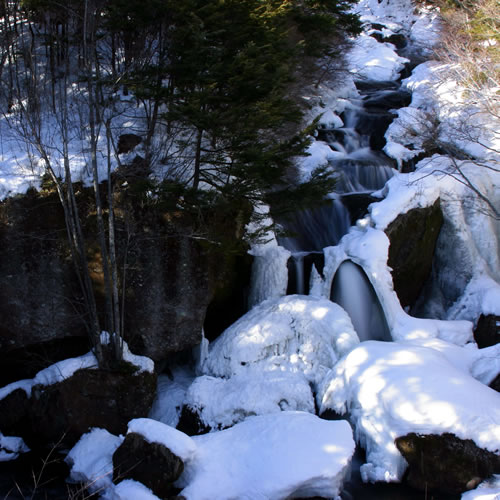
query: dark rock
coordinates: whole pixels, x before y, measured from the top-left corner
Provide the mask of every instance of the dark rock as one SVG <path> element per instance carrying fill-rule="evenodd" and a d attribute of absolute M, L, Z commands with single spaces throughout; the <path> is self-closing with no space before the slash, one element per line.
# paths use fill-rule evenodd
<path fill-rule="evenodd" d="M 85 337 L 68 337 L 26 346 L 18 349 L 6 352 L 0 352 L 0 387 L 4 386 L 14 381 L 33 378 L 40 371 L 61 360 L 80 356 L 88 352 L 91 347 L 89 339 L 86 335 Z"/>
<path fill-rule="evenodd" d="M 396 446 L 409 464 L 406 479 L 412 487 L 425 491 L 438 491 L 451 494 L 457 494 L 474 488 L 483 480 L 500 471 L 500 457 L 494 453 L 480 448 L 471 440 L 463 440 L 450 433 L 446 433 L 442 435 L 420 435 L 411 433 L 395 440 Z"/>
<path fill-rule="evenodd" d="M 412 97 L 410 92 L 398 89 L 399 90 L 385 90 L 371 93 L 364 98 L 363 103 L 364 107 L 368 109 L 383 110 L 387 111 L 391 109 L 396 109 L 408 106 L 411 102 Z"/>
<path fill-rule="evenodd" d="M 206 338 L 211 341 L 217 337 L 227 328 L 248 311 L 248 296 L 250 288 L 251 272 L 253 257 L 247 253 L 243 255 L 227 256 L 225 268 L 230 271 L 225 273 L 216 281 L 214 295 L 207 308 L 203 327 Z"/>
<path fill-rule="evenodd" d="M 119 137 L 118 144 L 118 154 L 127 153 L 131 151 L 138 145 L 142 142 L 142 138 L 138 135 L 129 133 L 130 134 L 123 134 Z"/>
<path fill-rule="evenodd" d="M 485 315 L 481 314 L 474 332 L 474 338 L 479 348 L 489 347 L 495 345 L 500 342 L 500 316 L 492 315 Z"/>
<path fill-rule="evenodd" d="M 0 401 L 0 432 L 5 435 L 20 436 L 29 425 L 29 410 L 30 406 L 29 401 L 29 397 L 23 389 L 17 389 L 13 391 Z"/>
<path fill-rule="evenodd" d="M 443 218 L 439 199 L 430 207 L 413 209 L 404 214 L 400 214 L 385 230 L 390 242 L 388 264 L 392 271 L 394 288 L 403 307 L 410 306 L 414 304 L 431 272 L 433 256 L 439 232 L 443 223 Z"/>
<path fill-rule="evenodd" d="M 373 197 L 370 193 L 349 193 L 341 196 L 341 202 L 345 205 L 349 212 L 351 223 L 354 225 L 357 220 L 364 217 L 368 212 L 368 206 L 372 203 L 379 201 L 381 199 Z"/>
<path fill-rule="evenodd" d="M 113 481 L 117 483 L 126 479 L 131 479 L 140 482 L 152 490 L 154 494 L 161 498 L 168 498 L 180 491 L 172 485 L 180 476 L 185 468 L 181 459 L 164 446 L 158 443 L 148 443 L 141 435 L 134 433 L 129 433 L 122 444 L 115 452 L 113 456 Z"/>
<path fill-rule="evenodd" d="M 168 192 L 162 200 L 150 200 L 145 194 L 150 188 L 145 179 L 115 188 L 115 201 L 117 232 L 117 261 L 126 263 L 125 318 L 125 335 L 133 352 L 161 361 L 171 353 L 182 351 L 200 343 L 207 308 L 218 285 L 231 282 L 240 270 L 226 256 L 246 253 L 246 248 L 230 249 L 224 239 L 240 242 L 237 229 L 246 222 L 225 207 L 209 207 L 199 211 L 178 209 L 179 194 Z M 0 203 L 0 344 L 1 360 L 9 358 L 9 353 L 22 364 L 26 359 L 24 352 L 33 353 L 27 365 L 12 378 L 30 378 L 33 373 L 64 357 L 64 351 L 71 350 L 78 344 L 77 352 L 87 337 L 82 294 L 74 269 L 67 240 L 63 213 L 53 186 L 48 181 L 40 193 L 30 191 L 27 195 L 10 198 Z M 102 267 L 96 234 L 92 190 L 75 184 L 76 195 L 88 249 L 87 256 L 99 313 L 104 318 L 105 304 Z M 102 184 L 102 198 L 106 199 L 107 184 Z M 222 311 L 225 299 L 222 295 L 217 307 Z M 53 348 L 60 341 L 66 345 L 63 349 Z M 6 383 L 12 382 L 6 372 Z"/>
<path fill-rule="evenodd" d="M 148 163 L 145 159 L 138 155 L 136 155 L 130 164 L 124 164 L 119 166 L 112 174 L 112 179 L 119 182 L 133 182 L 138 180 L 142 180 L 147 178 L 151 172 L 151 169 Z"/>
<path fill-rule="evenodd" d="M 39 194 L 30 191 L 26 196 L 10 198 L 0 203 L 0 352 L 4 354 L 33 345 L 48 342 L 58 338 L 86 335 L 81 314 L 77 307 L 81 297 L 70 256 L 67 243 L 63 212 L 55 194 L 43 192 Z"/>
<path fill-rule="evenodd" d="M 190 407 L 185 404 L 182 409 L 178 424 L 176 427 L 179 430 L 190 436 L 205 434 L 211 431 L 209 426 L 205 425 L 201 418 L 196 409 Z"/>
<path fill-rule="evenodd" d="M 33 386 L 30 412 L 31 424 L 28 435 L 22 435 L 28 446 L 37 448 L 60 442 L 72 447 L 79 438 L 92 427 L 103 428 L 116 435 L 126 434 L 128 422 L 133 418 L 146 417 L 151 407 L 156 392 L 156 376 L 148 372 L 133 373 L 134 366 L 124 362 L 122 371 L 106 371 L 99 369 L 88 369 L 80 370 L 61 382 L 46 386 Z"/>
<path fill-rule="evenodd" d="M 360 112 L 358 118 L 358 122 L 356 126 L 356 131 L 362 135 L 366 135 L 370 137 L 370 145 L 371 149 L 378 151 L 382 150 L 386 144 L 385 134 L 389 126 L 395 118 L 395 115 L 388 111 L 372 108 Z"/>
<path fill-rule="evenodd" d="M 394 33 L 388 37 L 384 38 L 384 42 L 388 42 L 393 44 L 397 49 L 401 49 L 406 47 L 408 43 L 406 37 L 402 34 L 398 33 Z"/>
<path fill-rule="evenodd" d="M 500 392 L 500 374 L 498 374 L 494 380 L 488 386 L 498 392 Z"/>

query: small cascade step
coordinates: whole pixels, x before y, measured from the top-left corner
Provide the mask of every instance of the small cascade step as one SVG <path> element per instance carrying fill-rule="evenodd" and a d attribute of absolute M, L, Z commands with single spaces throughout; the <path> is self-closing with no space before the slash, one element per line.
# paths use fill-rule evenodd
<path fill-rule="evenodd" d="M 314 267 L 319 274 L 322 274 L 324 266 L 324 254 L 321 252 L 313 252 L 309 253 L 305 252 L 298 252 L 292 254 L 287 264 L 288 268 L 288 278 L 287 295 L 298 294 L 307 295 L 309 292 L 309 287 L 311 274 Z"/>

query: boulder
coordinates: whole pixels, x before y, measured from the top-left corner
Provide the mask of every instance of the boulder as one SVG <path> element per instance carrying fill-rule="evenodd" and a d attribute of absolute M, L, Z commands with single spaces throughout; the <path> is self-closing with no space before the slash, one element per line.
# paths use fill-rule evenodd
<path fill-rule="evenodd" d="M 127 134 L 123 134 L 119 136 L 118 143 L 118 154 L 127 153 L 131 151 L 138 145 L 142 142 L 142 138 L 136 134 L 128 133 Z"/>
<path fill-rule="evenodd" d="M 189 349 L 200 343 L 207 309 L 217 288 L 232 282 L 227 276 L 237 276 L 241 268 L 226 256 L 246 253 L 238 227 L 245 227 L 246 216 L 240 208 L 211 206 L 199 210 L 197 199 L 191 204 L 185 204 L 177 186 L 162 186 L 160 195 L 154 199 L 147 195 L 151 186 L 145 178 L 116 187 L 115 194 L 117 261 L 126 264 L 126 288 L 124 296 L 125 334 L 133 351 L 160 362 L 173 353 Z M 46 181 L 40 193 L 32 190 L 26 194 L 0 202 L 0 370 L 6 372 L 0 386 L 20 378 L 30 378 L 35 373 L 59 360 L 86 352 L 89 344 L 81 348 L 86 338 L 84 302 L 67 241 L 63 212 L 53 185 Z M 87 244 L 87 255 L 99 313 L 103 318 L 106 307 L 102 266 L 95 228 L 95 215 L 92 190 L 75 183 L 76 196 Z M 236 294 L 222 295 L 216 306 L 218 311 L 224 311 Z M 102 184 L 102 198 L 106 199 L 107 184 Z M 214 336 L 226 325 L 214 326 Z M 11 366 L 24 366 L 14 374 Z M 34 353 L 26 364 L 26 352 Z M 16 358 L 12 364 L 2 361 Z"/>
<path fill-rule="evenodd" d="M 5 435 L 16 436 L 20 436 L 29 426 L 29 411 L 30 405 L 28 396 L 24 390 L 19 388 L 11 392 L 7 396 L 0 400 L 0 432 Z"/>
<path fill-rule="evenodd" d="M 500 342 L 500 316 L 492 315 L 485 315 L 481 314 L 477 323 L 477 325 L 474 331 L 474 338 L 479 348 L 483 348 L 495 345 Z"/>
<path fill-rule="evenodd" d="M 201 435 L 210 432 L 211 428 L 204 423 L 197 409 L 192 407 L 188 405 L 184 405 L 182 408 L 178 423 L 176 429 L 190 436 Z"/>
<path fill-rule="evenodd" d="M 127 423 L 134 418 L 147 416 L 155 396 L 156 386 L 156 374 L 146 371 L 136 372 L 136 367 L 124 361 L 121 370 L 107 371 L 100 369 L 84 369 L 76 371 L 72 376 L 51 385 L 37 385 L 33 387 L 29 410 L 31 423 L 28 435 L 22 434 L 29 447 L 45 447 L 51 443 L 61 442 L 69 446 L 74 445 L 83 434 L 93 427 L 103 428 L 116 435 L 127 433 Z"/>
<path fill-rule="evenodd" d="M 166 447 L 159 443 L 151 443 L 145 440 L 143 436 L 134 432 L 128 433 L 124 441 L 113 455 L 113 481 L 117 483 L 126 479 L 130 479 L 140 482 L 152 490 L 154 494 L 163 499 L 170 498 L 179 491 L 172 485 L 180 476 L 184 469 L 183 461 Z"/>
<path fill-rule="evenodd" d="M 474 488 L 481 482 L 493 474 L 500 472 L 500 457 L 494 453 L 480 448 L 471 440 L 463 440 L 450 433 L 439 435 L 422 435 L 412 433 L 395 439 L 396 446 L 409 464 L 406 479 L 411 486 L 423 491 L 439 491 L 446 494 L 458 494 Z"/>
<path fill-rule="evenodd" d="M 431 273 L 433 256 L 437 240 L 443 221 L 443 217 L 440 206 L 439 198 L 431 207 L 410 209 L 406 214 L 401 214 L 389 225 L 385 231 L 390 241 L 388 265 L 392 270 L 394 288 L 403 307 L 413 306 Z"/>

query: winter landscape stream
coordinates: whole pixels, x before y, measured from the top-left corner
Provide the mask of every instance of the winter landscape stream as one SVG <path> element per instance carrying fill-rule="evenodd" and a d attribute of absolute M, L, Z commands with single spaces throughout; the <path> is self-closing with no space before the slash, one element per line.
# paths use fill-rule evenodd
<path fill-rule="evenodd" d="M 279 221 L 283 231 L 250 249 L 254 259 L 248 312 L 210 344 L 206 339 L 191 353 L 178 357 L 158 379 L 157 396 L 148 419 L 134 419 L 129 425 L 129 432 L 143 435 L 148 442 L 163 444 L 184 461 L 184 471 L 174 486 L 188 500 L 319 498 L 339 498 L 343 500 L 494 499 L 500 496 L 500 470 L 489 482 L 473 481 L 467 493 L 433 493 L 411 488 L 403 481 L 408 464 L 395 440 L 412 434 L 453 434 L 497 455 L 500 448 L 500 396 L 488 386 L 500 372 L 500 345 L 480 348 L 474 343 L 473 328 L 480 316 L 500 316 L 499 222 L 480 209 L 465 185 L 447 173 L 458 160 L 426 153 L 419 138 L 422 116 L 442 105 L 442 123 L 446 123 L 446 106 L 457 89 L 439 84 L 439 66 L 429 62 L 438 27 L 437 13 L 404 0 L 363 0 L 357 5 L 366 29 L 353 44 L 349 58 L 350 69 L 339 89 L 322 83 L 314 98 L 310 116 L 323 113 L 308 157 L 301 160 L 298 173 L 306 179 L 317 166 L 326 166 L 337 174 L 337 186 L 328 203 Z M 418 297 L 409 305 L 401 304 L 388 263 L 391 223 L 413 210 L 428 210 L 439 200 L 445 222 L 435 244 L 432 268 Z M 91 429 L 66 457 L 72 481 L 86 483 L 97 498 L 130 500 L 159 498 L 132 479 L 113 485 L 109 470 L 112 455 L 125 439 L 102 429 Z M 26 498 L 30 479 L 25 473 L 30 464 L 20 459 L 18 472 L 14 461 L 0 473 L 0 496 L 11 499 Z M 479 172 L 464 161 L 460 168 L 497 204 L 500 200 L 498 172 Z M 47 368 L 36 376 L 36 383 L 47 385 L 93 363 L 86 355 L 81 361 Z M 49 490 L 39 486 L 36 498 L 66 498 L 65 477 Z M 24 443 L 4 441 L 0 433 L 1 453 L 22 454 Z M 126 358 L 142 372 L 153 371 L 146 360 L 127 351 Z M 0 390 L 0 400 L 16 388 L 31 392 L 35 379 Z M 19 483 L 19 492 L 12 488 L 12 474 Z M 211 430 L 189 438 L 189 431 Z"/>

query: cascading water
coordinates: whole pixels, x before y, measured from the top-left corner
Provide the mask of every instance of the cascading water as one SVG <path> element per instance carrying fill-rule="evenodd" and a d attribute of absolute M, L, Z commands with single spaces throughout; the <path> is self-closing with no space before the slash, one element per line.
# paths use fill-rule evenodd
<path fill-rule="evenodd" d="M 395 115 L 391 110 L 408 104 L 411 97 L 407 92 L 400 90 L 398 84 L 393 82 L 359 83 L 360 98 L 352 99 L 343 116 L 344 127 L 319 130 L 318 139 L 328 144 L 335 153 L 328 166 L 337 174 L 336 192 L 331 194 L 330 202 L 318 208 L 299 211 L 286 219 L 279 221 L 287 236 L 278 236 L 278 243 L 293 253 L 288 263 L 289 275 L 288 293 L 307 293 L 309 278 L 314 261 L 309 256 L 320 253 L 325 247 L 337 245 L 343 235 L 347 233 L 357 216 L 366 212 L 367 204 L 372 201 L 370 194 L 382 188 L 393 175 L 395 163 L 381 151 L 385 144 L 384 134 Z M 376 294 L 363 270 L 350 261 L 346 261 L 339 268 L 333 282 L 331 300 L 340 304 L 349 314 L 360 339 L 391 340 L 388 326 Z M 354 207 L 358 211 L 350 212 Z"/>
<path fill-rule="evenodd" d="M 388 341 L 392 340 L 389 329 L 382 308 L 374 290 L 365 273 L 362 268 L 351 261 L 346 260 L 339 267 L 335 275 L 332 285 L 330 299 L 334 302 L 338 303 L 349 315 L 360 340 L 383 340 Z"/>

